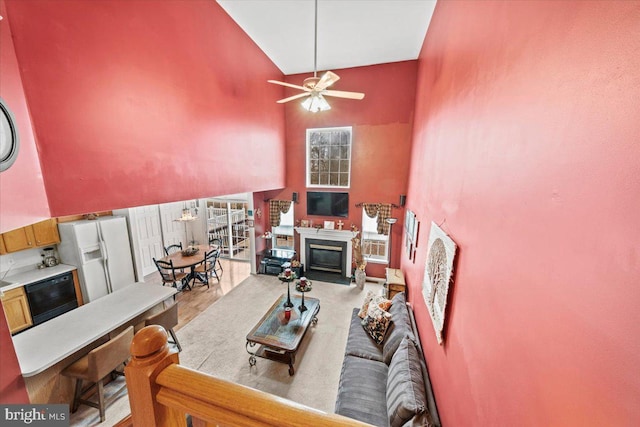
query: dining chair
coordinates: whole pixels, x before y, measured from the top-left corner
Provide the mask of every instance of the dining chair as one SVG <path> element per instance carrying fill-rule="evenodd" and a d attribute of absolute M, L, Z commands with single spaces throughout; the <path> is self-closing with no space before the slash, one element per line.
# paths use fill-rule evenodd
<path fill-rule="evenodd" d="M 164 249 L 166 256 L 170 256 L 169 255 L 179 251 L 182 251 L 183 249 L 182 243 L 181 242 L 177 244 L 173 244 L 166 247 Z"/>
<path fill-rule="evenodd" d="M 76 412 L 80 403 L 99 409 L 101 423 L 105 421 L 105 411 L 107 406 L 120 396 L 120 392 L 126 387 L 126 383 L 110 398 L 105 401 L 104 390 L 104 380 L 120 367 L 127 362 L 130 356 L 130 348 L 134 335 L 134 326 L 130 326 L 121 333 L 93 350 L 63 370 L 62 375 L 76 379 L 75 391 L 72 406 L 72 412 Z M 93 388 L 97 389 L 97 402 L 86 400 L 96 392 L 95 390 L 85 399 L 81 398 Z M 87 388 L 83 389 L 84 380 L 91 383 Z"/>
<path fill-rule="evenodd" d="M 214 269 L 214 273 L 219 282 L 223 272 L 223 268 L 221 263 L 220 260 L 221 248 L 219 245 L 217 252 L 215 260 L 216 266 Z M 219 270 L 219 275 L 218 273 Z"/>
<path fill-rule="evenodd" d="M 160 312 L 150 316 L 145 319 L 145 326 L 154 325 L 159 325 L 164 328 L 173 341 L 167 341 L 170 343 L 175 344 L 179 352 L 181 352 L 182 348 L 173 329 L 178 323 L 178 304 L 174 303 Z"/>
<path fill-rule="evenodd" d="M 217 269 L 221 272 L 220 277 L 222 274 L 223 270 L 222 265 L 219 258 L 222 250 L 222 240 L 217 237 L 210 240 L 210 245 L 215 246 L 217 246 L 219 254 L 216 260 L 217 264 Z M 216 277 L 218 276 L 217 274 Z"/>
<path fill-rule="evenodd" d="M 160 274 L 162 279 L 163 285 L 168 284 L 174 287 L 178 288 L 177 284 L 178 282 L 182 284 L 179 290 L 187 289 L 191 289 L 188 283 L 188 274 L 174 268 L 172 260 L 166 261 L 160 260 L 156 260 L 154 257 L 153 260 Z"/>
<path fill-rule="evenodd" d="M 166 256 L 168 256 L 172 254 L 183 250 L 182 242 L 177 243 L 179 244 L 174 244 L 164 247 L 164 249 Z M 181 269 L 177 269 L 177 271 L 182 272 L 184 272 L 184 269 L 180 268 Z"/>
<path fill-rule="evenodd" d="M 217 271 L 222 269 L 217 268 L 217 265 L 219 265 L 219 256 L 220 252 L 219 249 L 213 249 L 205 254 L 204 262 L 195 268 L 196 273 L 200 274 L 204 274 L 204 280 L 201 280 L 203 284 L 206 284 L 209 288 L 209 277 L 215 276 L 219 283 L 221 274 L 218 275 Z"/>

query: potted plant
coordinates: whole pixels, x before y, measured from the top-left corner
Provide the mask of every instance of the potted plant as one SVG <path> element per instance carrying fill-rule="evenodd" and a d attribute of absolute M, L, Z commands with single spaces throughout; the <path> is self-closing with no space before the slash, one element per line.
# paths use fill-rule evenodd
<path fill-rule="evenodd" d="M 354 226 L 352 226 L 352 230 L 357 234 L 351 239 L 352 243 L 352 252 L 353 263 L 355 268 L 354 273 L 355 282 L 358 288 L 363 289 L 366 281 L 366 273 L 365 271 L 367 262 L 363 255 L 360 235 L 360 231 Z"/>

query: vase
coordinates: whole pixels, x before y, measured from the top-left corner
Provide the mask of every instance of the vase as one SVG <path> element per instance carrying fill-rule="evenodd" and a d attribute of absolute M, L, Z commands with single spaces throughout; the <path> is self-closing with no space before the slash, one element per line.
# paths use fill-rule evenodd
<path fill-rule="evenodd" d="M 355 272 L 355 281 L 356 285 L 360 290 L 364 289 L 364 287 L 366 280 L 366 273 L 365 271 L 360 269 L 356 269 Z"/>

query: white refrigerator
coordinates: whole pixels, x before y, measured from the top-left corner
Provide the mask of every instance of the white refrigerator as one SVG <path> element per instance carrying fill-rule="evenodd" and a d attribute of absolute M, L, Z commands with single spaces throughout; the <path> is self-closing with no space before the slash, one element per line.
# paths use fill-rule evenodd
<path fill-rule="evenodd" d="M 130 246 L 128 226 L 125 217 L 101 217 L 95 220 L 84 220 L 58 224 L 61 241 L 58 245 L 59 256 L 62 263 L 77 266 L 84 303 L 90 302 L 135 282 L 135 276 Z"/>

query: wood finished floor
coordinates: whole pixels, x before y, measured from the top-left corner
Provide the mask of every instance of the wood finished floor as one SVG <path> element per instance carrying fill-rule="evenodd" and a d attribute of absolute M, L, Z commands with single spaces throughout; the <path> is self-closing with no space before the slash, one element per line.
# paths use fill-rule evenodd
<path fill-rule="evenodd" d="M 209 289 L 204 285 L 197 284 L 195 288 L 190 291 L 179 292 L 175 300 L 179 303 L 178 314 L 178 326 L 173 330 L 178 330 L 186 324 L 244 280 L 250 275 L 250 263 L 245 261 L 234 261 L 226 259 L 220 259 L 223 270 L 222 276 L 219 283 L 215 278 L 209 280 Z M 161 284 L 160 274 L 155 272 L 145 277 L 145 283 Z"/>

